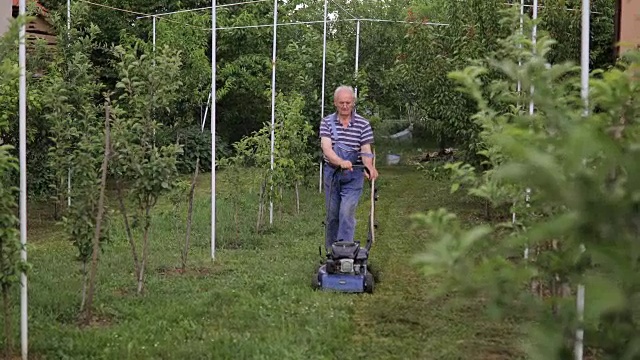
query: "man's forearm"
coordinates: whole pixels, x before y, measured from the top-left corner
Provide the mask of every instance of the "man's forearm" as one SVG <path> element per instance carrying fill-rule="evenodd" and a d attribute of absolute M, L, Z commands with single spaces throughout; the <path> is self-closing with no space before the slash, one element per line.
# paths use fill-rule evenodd
<path fill-rule="evenodd" d="M 374 162 L 372 157 L 368 157 L 364 155 L 362 157 L 363 165 L 364 163 L 365 167 L 372 169 L 375 168 Z"/>
<path fill-rule="evenodd" d="M 325 157 L 326 157 L 330 164 L 332 164 L 336 166 L 339 166 L 344 160 L 337 155 L 332 149 L 323 149 L 323 153 Z"/>

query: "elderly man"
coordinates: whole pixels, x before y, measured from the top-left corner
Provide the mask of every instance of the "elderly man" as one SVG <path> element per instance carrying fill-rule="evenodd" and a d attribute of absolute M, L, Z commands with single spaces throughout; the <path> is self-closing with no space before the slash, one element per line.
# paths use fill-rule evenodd
<path fill-rule="evenodd" d="M 368 120 L 356 113 L 354 109 L 356 99 L 353 88 L 348 86 L 339 86 L 334 93 L 334 104 L 337 111 L 323 119 L 320 126 L 321 145 L 324 157 L 324 185 L 327 216 L 327 228 L 325 242 L 327 252 L 335 241 L 353 241 L 356 223 L 355 214 L 359 199 L 362 193 L 365 177 L 373 181 L 379 176 L 374 164 L 371 146 L 374 140 L 372 129 Z"/>

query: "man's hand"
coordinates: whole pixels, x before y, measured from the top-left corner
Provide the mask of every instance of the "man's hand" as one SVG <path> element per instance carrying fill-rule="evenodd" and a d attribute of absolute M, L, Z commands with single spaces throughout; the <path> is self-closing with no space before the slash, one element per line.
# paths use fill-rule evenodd
<path fill-rule="evenodd" d="M 378 177 L 378 172 L 376 168 L 374 167 L 366 167 L 367 171 L 365 171 L 365 174 L 366 178 L 373 181 L 374 180 Z"/>
<path fill-rule="evenodd" d="M 345 161 L 341 161 L 339 167 L 342 169 L 348 170 L 352 170 L 352 166 L 353 166 L 351 162 L 347 160 L 343 160 Z"/>

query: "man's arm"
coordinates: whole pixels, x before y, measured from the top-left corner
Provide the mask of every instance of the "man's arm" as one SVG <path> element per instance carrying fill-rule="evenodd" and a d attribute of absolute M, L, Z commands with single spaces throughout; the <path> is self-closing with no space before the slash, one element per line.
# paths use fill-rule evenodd
<path fill-rule="evenodd" d="M 338 166 L 344 169 L 351 169 L 352 165 L 351 162 L 344 160 L 337 155 L 334 151 L 332 147 L 332 142 L 331 138 L 325 137 L 321 137 L 321 146 L 323 153 L 331 164 Z"/>
<path fill-rule="evenodd" d="M 362 159 L 363 163 L 367 169 L 369 173 L 365 173 L 368 179 L 375 180 L 378 176 L 378 172 L 375 166 L 371 145 L 368 143 L 361 146 L 361 153 L 366 154 L 371 154 L 370 156 L 362 155 Z"/>

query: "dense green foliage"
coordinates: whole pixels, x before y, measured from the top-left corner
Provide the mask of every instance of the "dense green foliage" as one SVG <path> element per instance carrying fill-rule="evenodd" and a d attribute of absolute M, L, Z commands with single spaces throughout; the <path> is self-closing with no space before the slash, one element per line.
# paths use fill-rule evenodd
<path fill-rule="evenodd" d="M 458 163 L 448 166 L 454 177 L 453 192 L 463 188 L 470 196 L 480 197 L 513 213 L 514 219 L 468 229 L 451 213 L 444 209 L 433 210 L 417 218 L 428 225 L 438 240 L 418 261 L 428 274 L 448 273 L 448 289 L 454 288 L 491 299 L 491 308 L 502 315 L 526 314 L 531 320 L 527 349 L 532 359 L 560 359 L 572 356 L 574 332 L 580 328 L 586 332 L 586 346 L 597 349 L 605 359 L 634 358 L 638 356 L 637 344 L 640 325 L 632 314 L 637 313 L 638 229 L 638 117 L 640 84 L 636 76 L 640 63 L 640 54 L 629 53 L 614 69 L 594 71 L 587 114 L 580 90 L 581 84 L 580 71 L 569 61 L 547 67 L 554 41 L 543 35 L 533 49 L 516 34 L 508 38 L 501 49 L 481 63 L 449 74 L 476 103 L 479 111 L 471 118 L 481 130 L 480 138 L 484 146 L 482 153 L 492 167 L 479 176 L 469 164 Z M 574 295 L 579 283 L 587 287 L 584 318 L 576 312 Z M 525 91 L 521 96 L 513 90 L 513 83 L 521 81 L 525 89 L 534 88 L 534 92 Z M 491 70 L 501 73 L 503 79 L 486 81 L 484 75 Z M 536 107 L 533 115 L 518 106 L 531 100 Z M 525 201 L 524 190 L 531 189 L 531 201 Z M 528 254 L 523 261 L 514 260 L 522 257 L 525 248 Z M 521 67 L 518 59 L 524 59 Z"/>
<path fill-rule="evenodd" d="M 175 52 L 167 47 L 159 48 L 154 53 L 148 43 L 137 41 L 130 45 L 116 47 L 114 50 L 118 59 L 117 67 L 121 81 L 115 86 L 119 90 L 112 110 L 114 115 L 112 148 L 114 152 L 113 170 L 117 176 L 129 184 L 129 195 L 135 207 L 135 218 L 143 230 L 141 243 L 142 249 L 140 260 L 135 267 L 139 293 L 144 291 L 144 277 L 149 250 L 149 232 L 151 224 L 151 211 L 155 206 L 160 195 L 171 189 L 176 179 L 177 171 L 176 164 L 177 156 L 182 150 L 178 144 L 158 145 L 155 134 L 163 127 L 163 121 L 157 120 L 167 113 L 171 113 L 178 95 L 178 90 L 182 84 L 178 78 L 181 63 Z M 134 252 L 134 259 L 139 257 Z"/>
<path fill-rule="evenodd" d="M 101 110 L 95 100 L 100 98 L 101 84 L 97 81 L 94 69 L 89 58 L 91 51 L 95 49 L 95 38 L 98 31 L 94 26 L 82 31 L 74 29 L 70 36 L 63 35 L 58 38 L 64 45 L 60 47 L 61 51 L 47 69 L 49 75 L 41 81 L 46 118 L 51 125 L 51 139 L 54 146 L 50 149 L 51 169 L 54 169 L 56 197 L 59 205 L 69 202 L 62 215 L 63 221 L 67 235 L 78 251 L 77 259 L 81 262 L 84 283 L 80 308 L 84 309 L 88 276 L 88 265 L 92 252 L 92 241 L 96 224 L 99 189 L 99 171 L 102 158 L 103 132 Z M 107 226 L 102 226 L 101 239 L 104 243 L 107 239 Z"/>
<path fill-rule="evenodd" d="M 308 148 L 309 140 L 313 133 L 311 125 L 306 121 L 302 114 L 304 103 L 301 95 L 295 93 L 287 97 L 280 93 L 277 98 L 276 116 L 278 120 L 273 126 L 273 135 L 277 140 L 274 145 L 273 158 L 273 171 L 271 171 L 271 147 L 272 125 L 267 123 L 258 131 L 249 136 L 244 137 L 234 144 L 234 155 L 226 159 L 221 164 L 235 174 L 242 167 L 256 167 L 260 169 L 261 191 L 257 224 L 258 230 L 262 227 L 264 216 L 263 216 L 267 201 L 281 203 L 284 189 L 296 188 L 296 195 L 299 187 L 307 178 L 313 167 L 313 150 Z M 234 201 L 238 201 L 237 196 Z"/>

